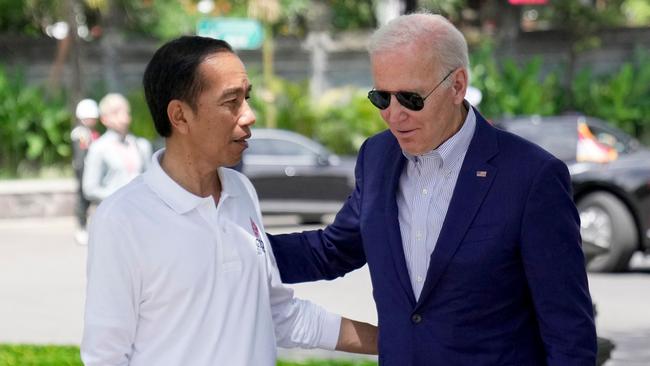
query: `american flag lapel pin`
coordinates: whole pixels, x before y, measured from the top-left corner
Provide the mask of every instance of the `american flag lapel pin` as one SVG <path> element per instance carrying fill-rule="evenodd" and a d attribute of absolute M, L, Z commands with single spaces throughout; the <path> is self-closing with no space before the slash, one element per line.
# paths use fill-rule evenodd
<path fill-rule="evenodd" d="M 479 177 L 487 177 L 487 171 L 479 170 L 480 171 L 476 171 L 476 176 Z"/>

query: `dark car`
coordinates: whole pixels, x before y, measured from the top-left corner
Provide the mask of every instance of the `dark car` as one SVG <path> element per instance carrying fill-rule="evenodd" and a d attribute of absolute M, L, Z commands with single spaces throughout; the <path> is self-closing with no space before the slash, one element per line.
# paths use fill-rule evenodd
<path fill-rule="evenodd" d="M 304 136 L 290 131 L 274 129 L 253 129 L 248 148 L 244 151 L 242 172 L 250 178 L 259 196 L 261 209 L 264 214 L 291 214 L 298 215 L 303 223 L 320 223 L 323 215 L 337 212 L 354 188 L 354 157 L 340 157 L 330 152 L 322 145 Z"/>
<path fill-rule="evenodd" d="M 599 119 L 574 115 L 549 117 L 530 116 L 514 118 L 495 122 L 496 126 L 521 136 L 539 145 L 566 163 L 571 174 L 574 198 L 580 214 L 582 239 L 589 270 L 600 272 L 626 271 L 634 251 L 647 251 L 650 247 L 650 151 L 630 136 Z"/>

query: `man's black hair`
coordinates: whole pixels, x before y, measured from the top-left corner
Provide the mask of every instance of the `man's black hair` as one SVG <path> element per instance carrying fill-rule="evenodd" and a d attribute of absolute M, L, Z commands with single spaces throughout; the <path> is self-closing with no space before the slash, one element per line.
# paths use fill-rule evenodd
<path fill-rule="evenodd" d="M 143 79 L 145 97 L 157 131 L 160 136 L 168 138 L 171 134 L 171 124 L 167 115 L 167 107 L 170 102 L 175 99 L 181 100 L 196 108 L 196 99 L 205 87 L 204 82 L 199 71 L 199 66 L 207 56 L 217 53 L 224 52 L 234 53 L 231 47 L 226 41 L 197 36 L 182 36 L 165 44 L 156 51 L 146 68 Z"/>

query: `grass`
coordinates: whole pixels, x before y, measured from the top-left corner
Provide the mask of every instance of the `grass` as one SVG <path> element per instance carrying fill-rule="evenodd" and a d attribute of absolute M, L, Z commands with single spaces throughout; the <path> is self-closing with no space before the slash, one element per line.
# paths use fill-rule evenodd
<path fill-rule="evenodd" d="M 42 346 L 20 345 L 0 345 L 0 366 L 82 366 L 79 354 L 79 348 L 75 346 Z"/>
<path fill-rule="evenodd" d="M 79 354 L 79 348 L 75 346 L 52 346 L 18 345 L 0 345 L 0 366 L 82 366 Z M 377 362 L 369 361 L 335 360 L 312 360 L 296 362 L 279 360 L 277 366 L 376 366 Z"/>

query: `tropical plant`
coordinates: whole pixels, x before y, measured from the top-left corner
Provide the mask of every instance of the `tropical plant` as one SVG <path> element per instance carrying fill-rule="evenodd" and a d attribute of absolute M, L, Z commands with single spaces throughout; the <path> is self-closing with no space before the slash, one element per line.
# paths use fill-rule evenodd
<path fill-rule="evenodd" d="M 594 75 L 592 71 L 588 69 L 582 70 L 573 81 L 572 90 L 577 108 L 585 113 L 613 122 L 621 128 L 634 135 L 639 137 L 650 132 L 650 52 L 638 48 L 632 61 L 623 64 L 617 72 L 610 75 Z"/>
<path fill-rule="evenodd" d="M 471 84 L 482 91 L 483 97 L 480 108 L 486 117 L 491 118 L 528 114 L 552 115 L 561 112 L 560 105 L 561 92 L 557 72 L 552 71 L 544 74 L 542 69 L 543 63 L 540 57 L 536 57 L 522 64 L 511 59 L 506 59 L 499 64 L 493 53 L 493 47 L 486 43 L 471 55 Z"/>
<path fill-rule="evenodd" d="M 43 166 L 60 165 L 71 157 L 70 136 L 71 116 L 65 107 L 65 94 L 61 92 L 56 98 L 48 99 L 43 88 L 27 86 L 20 72 L 12 77 L 0 66 L 0 170 L 3 175 L 31 174 Z"/>
<path fill-rule="evenodd" d="M 340 154 L 356 154 L 364 140 L 371 135 L 386 129 L 386 125 L 383 121 L 377 108 L 370 103 L 367 98 L 367 91 L 356 89 L 344 88 L 330 91 L 328 97 L 330 101 L 325 100 L 321 105 L 320 117 L 316 130 L 317 138 L 334 151 Z"/>

